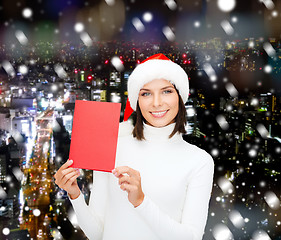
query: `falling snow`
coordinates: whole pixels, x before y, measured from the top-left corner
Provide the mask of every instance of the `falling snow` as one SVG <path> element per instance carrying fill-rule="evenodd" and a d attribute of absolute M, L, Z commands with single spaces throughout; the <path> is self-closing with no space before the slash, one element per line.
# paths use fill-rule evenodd
<path fill-rule="evenodd" d="M 203 66 L 204 71 L 205 71 L 209 78 L 211 82 L 215 82 L 217 79 L 216 73 L 214 69 L 213 68 L 210 63 L 205 63 Z"/>
<path fill-rule="evenodd" d="M 275 210 L 279 209 L 280 207 L 280 201 L 274 192 L 268 191 L 267 193 L 266 191 L 264 198 L 267 203 L 269 207 Z"/>
<path fill-rule="evenodd" d="M 213 231 L 213 235 L 216 240 L 230 240 L 234 239 L 233 236 L 233 235 L 229 229 L 225 224 L 218 224 L 214 227 Z"/>
<path fill-rule="evenodd" d="M 139 18 L 133 18 L 132 21 L 132 23 L 138 32 L 143 32 L 145 31 L 145 27 L 144 25 Z"/>
<path fill-rule="evenodd" d="M 253 240 L 271 240 L 271 239 L 267 233 L 263 230 L 257 230 L 253 233 L 252 238 L 253 236 Z"/>
<path fill-rule="evenodd" d="M 265 51 L 268 55 L 268 56 L 273 57 L 276 55 L 276 51 L 275 50 L 270 43 L 267 42 L 263 44 L 263 47 Z"/>
<path fill-rule="evenodd" d="M 57 74 L 60 78 L 66 78 L 67 76 L 67 74 L 63 67 L 59 64 L 55 64 L 54 67 L 54 69 Z"/>
<path fill-rule="evenodd" d="M 2 66 L 6 72 L 6 73 L 12 77 L 16 76 L 15 75 L 15 71 L 14 68 L 10 62 L 5 60 L 2 62 Z"/>
<path fill-rule="evenodd" d="M 123 71 L 124 69 L 123 63 L 122 62 L 119 57 L 115 56 L 111 59 L 111 61 L 112 65 L 119 71 Z"/>
<path fill-rule="evenodd" d="M 240 229 L 245 226 L 245 222 L 239 211 L 236 210 L 232 210 L 229 214 L 229 218 L 234 226 L 239 229 Z"/>
<path fill-rule="evenodd" d="M 218 180 L 218 184 L 222 191 L 226 194 L 228 194 L 233 193 L 234 189 L 234 188 L 231 182 L 227 179 L 223 177 L 220 177 Z"/>
<path fill-rule="evenodd" d="M 36 217 L 40 216 L 41 212 L 39 209 L 34 209 L 33 211 L 33 215 Z"/>
<path fill-rule="evenodd" d="M 264 72 L 267 73 L 271 73 L 272 71 L 272 67 L 270 65 L 266 65 L 265 67 L 264 65 Z"/>
<path fill-rule="evenodd" d="M 221 26 L 227 35 L 232 35 L 234 32 L 234 30 L 232 26 L 229 22 L 230 21 L 224 20 L 221 22 Z"/>
<path fill-rule="evenodd" d="M 17 30 L 15 33 L 15 35 L 19 42 L 23 45 L 27 45 L 28 41 L 28 40 L 26 36 L 21 30 Z"/>
<path fill-rule="evenodd" d="M 200 21 L 195 21 L 194 23 L 194 27 L 199 28 L 201 25 Z"/>
<path fill-rule="evenodd" d="M 82 41 L 85 45 L 89 47 L 92 46 L 93 42 L 93 41 L 89 35 L 88 33 L 84 32 L 83 31 L 80 35 L 80 37 Z"/>
<path fill-rule="evenodd" d="M 258 124 L 257 126 L 257 130 L 262 137 L 264 138 L 268 138 L 269 136 L 269 132 L 268 131 L 263 124 Z"/>
<path fill-rule="evenodd" d="M 170 27 L 166 26 L 164 27 L 163 27 L 162 31 L 165 36 L 167 39 L 167 40 L 172 41 L 176 40 L 175 39 L 175 35 Z"/>
<path fill-rule="evenodd" d="M 20 65 L 18 68 L 18 70 L 21 74 L 26 75 L 28 72 L 28 67 L 25 65 Z"/>
<path fill-rule="evenodd" d="M 231 96 L 233 97 L 237 97 L 238 96 L 238 92 L 234 85 L 232 83 L 228 83 L 225 85 L 226 89 Z"/>
<path fill-rule="evenodd" d="M 113 6 L 115 4 L 115 0 L 105 0 L 105 1 L 109 6 Z"/>
<path fill-rule="evenodd" d="M 196 1 L 188 3 L 183 1 L 165 0 L 156 12 L 148 5 L 135 13 L 132 10 L 138 1 L 132 0 L 127 4 L 119 4 L 124 1 L 106 0 L 94 7 L 90 1 L 84 3 L 84 9 L 73 19 L 68 19 L 67 12 L 61 9 L 55 14 L 59 19 L 59 23 L 50 24 L 36 19 L 39 14 L 46 19 L 49 10 L 44 8 L 43 1 L 38 0 L 41 9 L 29 8 L 19 2 L 15 5 L 19 16 L 4 17 L 9 14 L 4 6 L 0 6 L 0 13 L 3 20 L 1 38 L 5 41 L 6 48 L 1 59 L 2 76 L 17 83 L 28 78 L 38 81 L 30 94 L 17 86 L 12 91 L 23 96 L 43 92 L 39 99 L 44 99 L 46 94 L 41 88 L 48 86 L 46 106 L 55 107 L 57 103 L 52 99 L 63 92 L 58 109 L 68 107 L 67 102 L 72 97 L 86 98 L 72 85 L 66 90 L 63 85 L 75 76 L 75 83 L 80 81 L 84 69 L 85 79 L 89 73 L 96 79 L 106 72 L 106 67 L 127 75 L 127 62 L 134 66 L 153 53 L 164 52 L 174 61 L 184 67 L 190 79 L 190 93 L 187 112 L 188 121 L 196 117 L 195 125 L 189 124 L 187 129 L 192 133 L 192 139 L 212 155 L 215 163 L 214 184 L 210 203 L 209 224 L 206 229 L 209 239 L 223 240 L 230 239 L 245 239 L 260 240 L 275 239 L 281 231 L 280 210 L 280 162 L 281 150 L 279 133 L 274 129 L 281 125 L 279 110 L 273 102 L 280 103 L 277 93 L 280 88 L 280 45 L 277 38 L 270 38 L 261 31 L 269 25 L 265 32 L 275 28 L 276 35 L 280 34 L 278 26 L 280 19 L 280 7 L 278 1 L 260 0 L 251 4 L 253 19 L 245 20 L 247 14 L 241 15 L 236 0 L 224 0 L 206 1 L 207 16 L 196 15 L 201 3 Z M 9 171 L 0 188 L 0 200 L 8 198 L 9 188 L 15 188 L 17 180 L 21 185 L 29 181 L 33 177 L 20 167 L 8 167 Z M 144 46 L 134 42 L 134 51 L 130 52 L 123 51 L 124 46 L 116 44 L 103 44 L 103 38 L 115 41 L 115 34 L 122 34 L 131 39 L 130 31 L 142 38 L 149 38 L 150 43 L 143 42 Z M 64 163 L 65 156 L 59 153 L 50 157 L 52 142 L 44 142 L 39 150 L 58 166 Z M 21 210 L 35 219 L 43 218 L 45 213 L 40 207 L 34 207 L 29 203 L 21 205 Z M 79 229 L 77 218 L 72 210 L 60 220 L 73 226 L 75 234 Z M 62 223 L 52 228 L 51 234 L 54 239 L 64 239 L 61 233 L 64 227 Z M 65 126 L 54 119 L 50 125 L 54 134 L 60 135 Z M 197 41 L 197 34 L 217 34 L 223 39 Z M 55 186 L 54 199 L 61 203 L 65 198 L 65 192 Z M 103 86 L 105 90 L 114 81 L 101 79 L 95 86 L 91 85 L 87 92 L 98 86 Z M 26 140 L 18 130 L 11 133 L 17 144 L 21 144 Z M 207 90 L 214 100 L 209 100 L 205 93 L 197 92 L 197 84 L 201 86 L 207 84 Z M 55 206 L 50 204 L 49 207 L 56 218 L 61 215 L 62 205 Z M 46 30 L 45 37 L 53 38 L 46 46 L 36 37 Z M 248 36 L 244 38 L 243 31 L 252 33 L 256 26 L 260 31 L 258 37 Z M 63 48 L 58 41 L 75 38 L 79 45 L 69 44 L 66 40 Z M 119 94 L 113 93 L 107 101 L 118 102 L 122 99 Z M 86 198 L 93 185 L 87 182 L 83 187 Z M 29 166 L 36 160 L 36 150 L 32 148 L 33 156 L 26 161 Z M 12 230 L 8 225 L 2 229 L 2 235 L 12 235 Z M 153 37 L 158 34 L 166 41 L 164 45 L 157 43 Z M 160 18 L 161 6 L 169 15 L 165 21 Z M 185 11 L 188 7 L 194 15 L 185 22 L 184 18 L 190 16 Z M 265 21 L 263 26 L 259 28 L 257 14 Z M 264 89 L 270 81 L 275 84 L 266 93 Z M 220 101 L 218 91 L 224 91 L 226 97 Z M 0 78 L 0 94 L 6 91 Z M 67 1 L 67 5 L 74 9 L 74 1 Z M 0 206 L 0 213 L 7 211 L 6 206 Z M 85 171 L 81 170 L 80 182 L 85 176 Z M 212 20 L 212 14 L 217 14 L 217 22 Z M 0 98 L 1 107 L 8 108 L 2 104 L 5 98 Z M 34 195 L 29 201 L 35 201 L 39 197 Z M 181 42 L 187 42 L 182 47 L 176 46 Z M 90 62 L 84 65 L 84 58 L 88 58 Z M 47 220 L 41 226 L 50 226 Z M 254 28 L 247 30 L 247 24 Z M 220 105 L 215 111 L 211 108 Z M 116 13 L 109 12 L 117 8 Z M 71 65 L 75 65 L 76 74 Z M 261 96 L 259 92 L 263 92 L 266 96 Z M 46 193 L 41 188 L 42 196 Z M 164 47 L 167 41 L 170 45 Z M 38 109 L 41 103 L 38 99 Z M 258 73 L 253 77 L 252 72 Z M 250 94 L 244 98 L 245 93 Z M 254 86 L 253 92 L 250 85 Z"/>
<path fill-rule="evenodd" d="M 229 124 L 228 123 L 223 115 L 218 115 L 216 118 L 217 121 L 220 126 L 223 130 L 227 130 L 229 128 Z"/>
<path fill-rule="evenodd" d="M 85 30 L 83 29 L 85 28 L 83 23 L 79 22 L 74 25 L 74 30 L 79 33 Z"/>
<path fill-rule="evenodd" d="M 217 3 L 220 10 L 224 12 L 228 12 L 232 11 L 235 7 L 236 3 L 236 0 L 218 0 Z"/>
<path fill-rule="evenodd" d="M 170 10 L 176 10 L 177 8 L 177 3 L 173 0 L 165 0 L 165 4 L 167 5 Z"/>
<path fill-rule="evenodd" d="M 262 0 L 262 1 L 266 7 L 267 8 L 270 10 L 272 10 L 275 6 L 274 2 L 271 0 Z"/>
<path fill-rule="evenodd" d="M 151 12 L 145 12 L 143 15 L 143 20 L 148 23 L 152 21 L 153 20 L 153 16 Z"/>
<path fill-rule="evenodd" d="M 22 14 L 24 18 L 28 18 L 32 17 L 33 13 L 33 11 L 29 8 L 25 8 L 24 10 L 23 8 Z"/>

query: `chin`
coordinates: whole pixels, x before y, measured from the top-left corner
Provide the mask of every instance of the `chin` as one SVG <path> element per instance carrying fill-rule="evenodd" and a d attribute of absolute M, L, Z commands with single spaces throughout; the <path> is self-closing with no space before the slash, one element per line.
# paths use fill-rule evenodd
<path fill-rule="evenodd" d="M 155 121 L 151 121 L 147 122 L 149 121 L 145 122 L 149 125 L 153 126 L 154 127 L 161 128 L 159 127 L 164 127 L 172 123 L 174 122 L 169 121 L 171 122 L 165 121 L 166 122 Z"/>

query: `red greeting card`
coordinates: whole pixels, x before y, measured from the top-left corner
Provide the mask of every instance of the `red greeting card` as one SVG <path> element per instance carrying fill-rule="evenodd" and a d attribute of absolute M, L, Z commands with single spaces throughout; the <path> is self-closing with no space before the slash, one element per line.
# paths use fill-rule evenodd
<path fill-rule="evenodd" d="M 100 102 L 79 100 L 76 100 L 75 105 L 70 149 L 69 158 L 74 161 L 71 167 L 85 169 L 110 172 L 115 168 L 115 162 L 117 143 L 121 103 Z"/>

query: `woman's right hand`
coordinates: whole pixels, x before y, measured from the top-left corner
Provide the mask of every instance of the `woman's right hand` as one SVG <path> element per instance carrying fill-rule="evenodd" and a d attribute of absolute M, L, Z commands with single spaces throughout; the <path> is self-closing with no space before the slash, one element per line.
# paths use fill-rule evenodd
<path fill-rule="evenodd" d="M 80 174 L 79 170 L 74 168 L 70 167 L 71 166 L 73 162 L 72 160 L 69 160 L 61 166 L 54 176 L 55 180 L 55 182 L 58 186 L 66 191 L 68 191 L 67 192 L 71 199 L 76 199 L 80 194 L 80 190 L 76 180 L 77 178 Z"/>

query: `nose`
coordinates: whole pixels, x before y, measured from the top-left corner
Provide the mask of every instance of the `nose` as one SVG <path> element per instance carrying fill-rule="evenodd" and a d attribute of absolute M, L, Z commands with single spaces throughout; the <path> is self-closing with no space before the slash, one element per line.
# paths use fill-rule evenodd
<path fill-rule="evenodd" d="M 153 105 L 154 107 L 158 107 L 161 106 L 163 101 L 161 95 L 159 94 L 154 94 L 153 99 Z"/>

